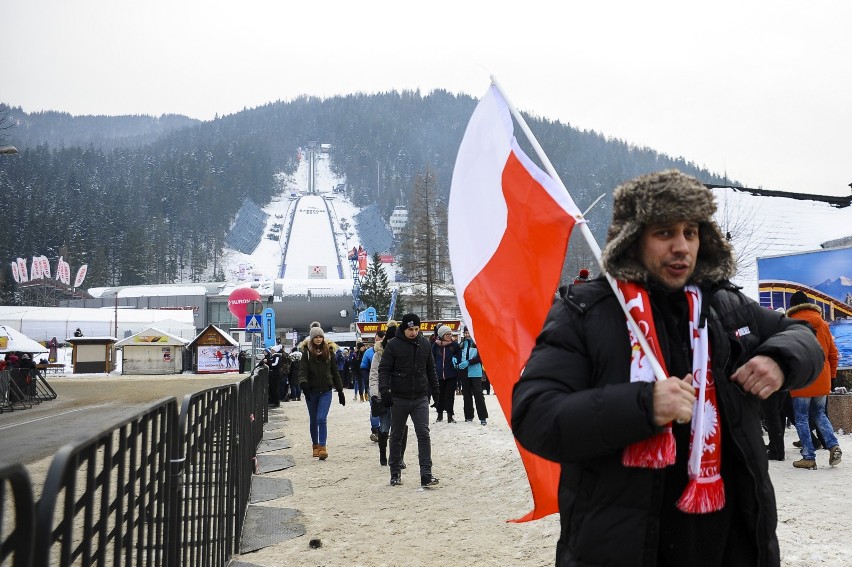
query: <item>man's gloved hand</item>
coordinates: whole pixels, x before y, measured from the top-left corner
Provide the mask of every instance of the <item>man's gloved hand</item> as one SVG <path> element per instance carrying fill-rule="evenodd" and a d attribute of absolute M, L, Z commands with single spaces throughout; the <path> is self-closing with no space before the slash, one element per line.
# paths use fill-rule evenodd
<path fill-rule="evenodd" d="M 345 406 L 345 401 L 346 403 L 345 396 L 343 390 L 337 390 L 339 404 L 343 406 Z"/>
<path fill-rule="evenodd" d="M 394 404 L 391 394 L 390 390 L 382 390 L 381 395 L 382 403 L 389 408 L 393 406 Z"/>

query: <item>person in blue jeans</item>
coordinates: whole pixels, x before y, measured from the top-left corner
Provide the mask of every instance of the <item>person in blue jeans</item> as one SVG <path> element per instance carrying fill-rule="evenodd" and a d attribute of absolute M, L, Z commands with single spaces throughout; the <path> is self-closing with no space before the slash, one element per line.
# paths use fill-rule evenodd
<path fill-rule="evenodd" d="M 369 387 L 369 376 L 371 365 L 375 351 L 375 347 L 369 347 L 364 352 L 359 367 L 359 374 L 362 391 L 360 401 L 369 401 L 370 390 Z M 381 342 L 385 335 L 385 331 L 380 330 L 376 333 L 375 342 Z"/>
<path fill-rule="evenodd" d="M 367 348 L 365 344 L 361 342 L 356 343 L 355 357 L 352 363 L 353 386 L 354 392 L 353 401 L 364 401 L 364 395 L 366 392 L 366 384 L 363 382 L 360 368 L 362 360 L 365 355 Z"/>
<path fill-rule="evenodd" d="M 816 454 L 812 439 L 810 422 L 813 422 L 825 446 L 829 451 L 829 466 L 835 466 L 841 463 L 842 453 L 832 425 L 826 414 L 825 408 L 827 397 L 831 389 L 831 380 L 836 377 L 838 362 L 838 351 L 828 326 L 824 320 L 821 307 L 811 302 L 804 292 L 797 291 L 790 297 L 790 307 L 786 313 L 787 317 L 804 321 L 813 329 L 825 356 L 822 369 L 814 382 L 804 388 L 791 390 L 791 394 L 796 427 L 801 445 L 802 459 L 795 461 L 792 466 L 802 469 L 817 469 Z"/>
<path fill-rule="evenodd" d="M 318 323 L 312 323 L 308 340 L 303 342 L 300 346 L 302 353 L 299 372 L 300 387 L 305 398 L 309 414 L 310 433 L 313 443 L 313 456 L 323 460 L 328 458 L 327 443 L 327 419 L 332 399 L 332 387 L 337 391 L 339 404 L 345 406 L 345 397 L 334 354 L 336 346 L 325 341 L 324 332 Z"/>
<path fill-rule="evenodd" d="M 377 390 L 371 388 L 371 380 L 372 364 L 375 359 L 375 355 L 382 346 L 382 342 L 386 334 L 384 330 L 378 330 L 374 342 L 374 346 L 366 350 L 362 362 L 362 366 L 360 370 L 364 385 L 366 401 L 370 401 L 370 393 Z M 370 422 L 371 430 L 370 439 L 376 443 L 378 439 L 379 418 L 372 415 L 371 411 L 370 418 Z M 369 362 L 365 362 L 369 359 Z"/>

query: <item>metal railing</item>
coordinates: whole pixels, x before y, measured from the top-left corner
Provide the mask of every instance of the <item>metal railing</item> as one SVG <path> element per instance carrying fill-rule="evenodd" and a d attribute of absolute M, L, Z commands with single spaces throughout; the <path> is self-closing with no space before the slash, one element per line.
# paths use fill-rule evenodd
<path fill-rule="evenodd" d="M 0 564 L 16 567 L 29 567 L 32 563 L 32 557 L 34 542 L 35 511 L 33 503 L 33 494 L 28 474 L 22 465 L 16 464 L 0 467 Z M 8 510 L 14 513 L 9 517 L 5 516 Z M 11 563 L 6 561 L 12 559 Z"/>
<path fill-rule="evenodd" d="M 249 376 L 237 384 L 208 389 L 185 397 L 179 415 L 176 399 L 163 400 L 101 432 L 60 448 L 50 465 L 39 501 L 34 504 L 30 477 L 20 464 L 0 468 L 0 566 L 24 567 L 56 565 L 224 566 L 239 547 L 255 463 L 256 449 L 262 438 L 267 409 L 266 376 Z"/>
<path fill-rule="evenodd" d="M 23 370 L 18 368 L 0 371 L 0 413 L 23 409 L 30 409 L 34 405 L 44 401 L 56 399 L 57 395 L 45 378 L 44 374 L 36 369 Z"/>

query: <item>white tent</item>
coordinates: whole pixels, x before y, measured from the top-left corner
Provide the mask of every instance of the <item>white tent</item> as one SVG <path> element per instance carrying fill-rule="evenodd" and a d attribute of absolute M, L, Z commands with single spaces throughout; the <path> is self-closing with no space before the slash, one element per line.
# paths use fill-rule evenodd
<path fill-rule="evenodd" d="M 112 336 L 117 331 L 118 337 L 128 336 L 153 326 L 180 337 L 191 339 L 196 335 L 194 316 L 191 310 L 171 310 L 115 308 L 95 309 L 89 308 L 42 307 L 24 306 L 0 306 L 0 325 L 5 325 L 36 339 L 47 341 L 54 337 L 60 339 L 72 336 L 77 328 L 81 329 L 85 336 Z"/>
<path fill-rule="evenodd" d="M 24 335 L 13 328 L 6 325 L 0 325 L 0 353 L 18 352 L 27 353 L 47 353 L 49 350 L 37 342 Z"/>

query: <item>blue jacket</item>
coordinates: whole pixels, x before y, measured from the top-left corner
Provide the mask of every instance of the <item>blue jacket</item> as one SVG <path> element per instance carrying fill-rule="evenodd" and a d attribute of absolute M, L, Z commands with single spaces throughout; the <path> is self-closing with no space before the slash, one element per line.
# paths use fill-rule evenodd
<path fill-rule="evenodd" d="M 435 368 L 438 380 L 444 380 L 452 378 L 456 378 L 457 374 L 456 366 L 457 362 L 455 359 L 459 351 L 459 344 L 455 341 L 445 346 L 439 346 L 436 340 L 432 345 L 432 352 L 435 363 Z"/>
<path fill-rule="evenodd" d="M 370 347 L 365 351 L 362 359 L 360 364 L 360 368 L 369 370 L 375 352 L 374 347 Z"/>
<path fill-rule="evenodd" d="M 478 353 L 478 349 L 471 339 L 464 339 L 460 346 L 456 367 L 461 370 L 467 370 L 467 378 L 482 378 L 482 365 Z"/>

